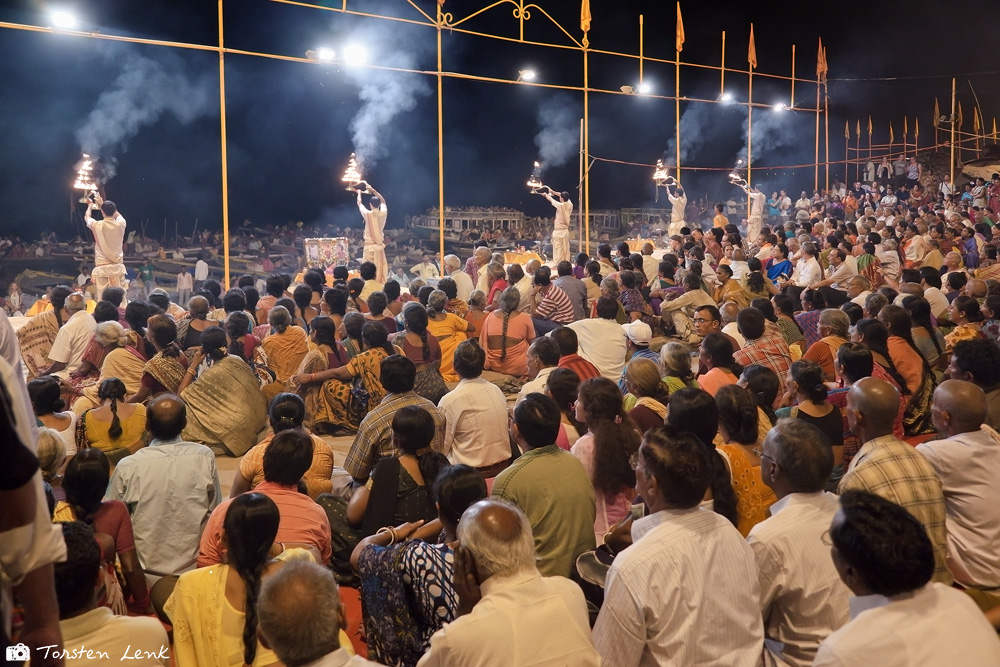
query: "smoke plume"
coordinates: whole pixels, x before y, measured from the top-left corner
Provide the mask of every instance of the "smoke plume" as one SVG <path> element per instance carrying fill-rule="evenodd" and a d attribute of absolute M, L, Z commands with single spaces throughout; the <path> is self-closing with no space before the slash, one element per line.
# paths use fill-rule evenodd
<path fill-rule="evenodd" d="M 708 142 L 718 135 L 724 124 L 720 122 L 718 112 L 709 105 L 701 104 L 688 104 L 680 119 L 680 130 L 683 140 L 680 153 L 682 167 L 696 159 Z M 672 137 L 668 142 L 663 158 L 666 165 L 676 165 L 677 150 L 676 137 Z"/>
<path fill-rule="evenodd" d="M 360 108 L 351 121 L 350 128 L 357 160 L 363 173 L 367 173 L 387 152 L 389 144 L 385 132 L 393 120 L 400 114 L 411 111 L 415 108 L 419 96 L 428 94 L 430 90 L 425 77 L 415 74 L 397 73 L 383 70 L 347 68 L 347 72 L 359 87 Z M 417 69 L 417 59 L 407 52 L 379 53 L 379 65 L 410 69 Z"/>
<path fill-rule="evenodd" d="M 561 94 L 546 99 L 540 104 L 537 114 L 537 121 L 540 128 L 534 139 L 539 151 L 539 160 L 544 167 L 558 167 L 569 161 L 579 151 L 579 117 L 578 106 L 569 95 Z"/>
<path fill-rule="evenodd" d="M 107 58 L 122 62 L 120 73 L 100 95 L 95 106 L 83 124 L 75 133 L 83 152 L 99 158 L 103 181 L 115 176 L 116 153 L 127 150 L 128 141 L 134 137 L 145 127 L 152 125 L 168 112 L 185 125 L 213 110 L 217 84 L 212 77 L 190 75 L 183 60 L 175 54 L 164 53 L 153 59 L 127 50 L 124 59 L 120 48 L 106 51 Z"/>
<path fill-rule="evenodd" d="M 790 114 L 795 112 L 788 111 L 780 112 L 768 110 L 755 110 L 752 126 L 752 155 L 755 164 L 763 158 L 785 148 L 798 146 L 801 142 L 801 136 L 795 131 Z M 746 164 L 749 148 L 747 140 L 748 134 L 749 117 L 745 117 L 742 124 L 743 146 L 737 154 L 737 158 L 743 160 L 742 164 Z"/>

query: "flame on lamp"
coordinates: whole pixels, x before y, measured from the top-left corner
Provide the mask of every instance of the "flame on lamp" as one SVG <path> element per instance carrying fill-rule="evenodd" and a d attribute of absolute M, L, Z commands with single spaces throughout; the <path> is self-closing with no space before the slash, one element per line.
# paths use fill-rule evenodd
<path fill-rule="evenodd" d="M 363 178 L 356 159 L 356 153 L 351 153 L 348 166 L 342 178 L 342 182 L 347 184 L 346 190 L 351 191 L 357 189 L 360 184 L 363 183 Z"/>
<path fill-rule="evenodd" d="M 85 152 L 76 167 L 76 180 L 73 186 L 74 189 L 87 190 L 96 190 L 98 187 L 93 171 L 94 167 L 93 162 L 95 161 Z"/>
<path fill-rule="evenodd" d="M 540 189 L 544 187 L 540 177 L 541 167 L 539 162 L 535 161 L 532 173 L 526 184 L 532 190 L 532 194 L 536 194 Z"/>

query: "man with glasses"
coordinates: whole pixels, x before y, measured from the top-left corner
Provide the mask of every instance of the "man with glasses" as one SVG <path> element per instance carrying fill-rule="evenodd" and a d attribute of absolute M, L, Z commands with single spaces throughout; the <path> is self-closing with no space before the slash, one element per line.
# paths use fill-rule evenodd
<path fill-rule="evenodd" d="M 712 333 L 720 333 L 725 336 L 731 342 L 734 355 L 741 348 L 740 344 L 731 336 L 722 331 L 723 326 L 721 312 L 715 305 L 702 305 L 697 308 L 692 319 L 693 326 L 696 334 L 702 339 Z M 708 372 L 709 369 L 705 366 L 703 361 L 699 361 L 698 376 Z"/>
<path fill-rule="evenodd" d="M 606 577 L 605 600 L 593 631 L 594 643 L 606 667 L 664 664 L 723 664 L 735 667 L 759 665 L 762 653 L 763 637 L 758 578 L 753 553 L 731 522 L 700 504 L 710 484 L 712 468 L 708 450 L 692 433 L 663 425 L 648 431 L 634 460 L 638 492 L 648 506 L 650 513 L 632 524 L 633 545 L 617 555 Z"/>
<path fill-rule="evenodd" d="M 823 490 L 833 468 L 833 453 L 827 438 L 813 425 L 798 419 L 781 419 L 769 432 L 760 453 L 762 481 L 774 491 L 778 500 L 770 508 L 771 517 L 753 527 L 747 538 L 757 562 L 761 590 L 760 605 L 765 627 L 765 651 L 778 664 L 805 667 L 811 664 L 821 641 L 849 620 L 848 589 L 840 579 L 821 538 L 839 508 L 838 497 Z"/>

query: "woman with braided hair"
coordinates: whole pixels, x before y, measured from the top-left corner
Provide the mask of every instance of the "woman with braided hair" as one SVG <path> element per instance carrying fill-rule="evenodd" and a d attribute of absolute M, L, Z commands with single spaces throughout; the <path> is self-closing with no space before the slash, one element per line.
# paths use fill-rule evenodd
<path fill-rule="evenodd" d="M 197 569 L 182 574 L 164 608 L 174 628 L 174 656 L 178 665 L 196 665 L 200 667 L 262 667 L 280 662 L 275 654 L 260 643 L 257 637 L 257 602 L 262 580 L 278 571 L 287 561 L 316 560 L 308 550 L 297 548 L 280 551 L 276 557 L 271 556 L 281 545 L 274 543 L 280 519 L 278 506 L 263 493 L 249 492 L 240 495 L 231 501 L 223 523 L 226 563 Z"/>
<path fill-rule="evenodd" d="M 430 306 L 426 308 L 417 303 L 410 303 L 405 305 L 402 312 L 406 329 L 392 337 L 393 344 L 416 365 L 417 369 L 414 392 L 430 401 L 436 405 L 440 399 L 448 390 L 440 370 L 442 363 L 442 348 L 437 338 L 428 332 Z M 443 310 L 446 298 L 443 292 L 436 290 L 431 294 L 438 294 L 435 304 Z"/>
<path fill-rule="evenodd" d="M 500 306 L 484 320 L 480 338 L 480 345 L 486 353 L 485 369 L 514 376 L 527 376 L 527 350 L 535 335 L 534 325 L 530 316 L 517 310 L 520 300 L 520 292 L 514 287 L 509 287 L 500 294 Z"/>
<path fill-rule="evenodd" d="M 76 436 L 78 449 L 95 448 L 105 453 L 113 465 L 146 445 L 145 435 L 146 425 L 146 410 L 143 404 L 129 403 L 125 402 L 127 393 L 125 384 L 117 377 L 109 377 L 100 383 L 97 395 L 100 406 L 83 412 L 77 422 Z"/>
<path fill-rule="evenodd" d="M 428 319 L 427 331 L 440 343 L 442 356 L 440 372 L 446 382 L 458 382 L 459 378 L 453 367 L 453 361 L 454 351 L 460 343 L 468 338 L 468 334 L 476 333 L 474 325 L 460 315 L 449 311 L 454 300 L 449 298 L 447 292 L 443 290 L 436 290 L 429 296 L 427 309 Z M 449 279 L 442 279 L 442 283 Z"/>

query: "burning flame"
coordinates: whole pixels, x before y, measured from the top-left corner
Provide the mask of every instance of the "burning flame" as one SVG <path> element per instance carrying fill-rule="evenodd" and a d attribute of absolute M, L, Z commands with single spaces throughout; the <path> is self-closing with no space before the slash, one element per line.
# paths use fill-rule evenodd
<path fill-rule="evenodd" d="M 541 167 L 539 162 L 535 160 L 533 170 L 531 175 L 527 182 L 528 187 L 535 191 L 536 191 L 544 186 L 540 178 Z"/>
<path fill-rule="evenodd" d="M 93 174 L 94 166 L 94 161 L 89 155 L 84 153 L 82 158 L 76 168 L 76 180 L 73 186 L 74 189 L 87 190 L 95 190 L 99 187 Z"/>
<path fill-rule="evenodd" d="M 667 168 L 663 164 L 662 158 L 661 160 L 657 160 L 653 176 L 653 180 L 657 182 L 658 185 L 663 185 L 669 177 Z"/>
<path fill-rule="evenodd" d="M 342 182 L 348 184 L 348 190 L 352 190 L 363 181 L 363 177 L 359 169 L 355 154 L 353 152 L 350 156 L 348 166 L 342 178 Z"/>

